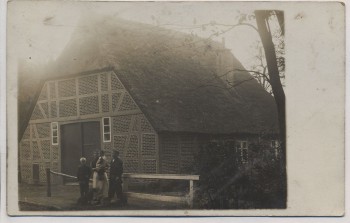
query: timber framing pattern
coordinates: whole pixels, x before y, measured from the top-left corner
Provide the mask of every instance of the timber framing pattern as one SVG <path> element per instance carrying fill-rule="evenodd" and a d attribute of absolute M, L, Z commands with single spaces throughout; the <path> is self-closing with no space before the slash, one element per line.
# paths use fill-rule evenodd
<path fill-rule="evenodd" d="M 44 85 L 34 109 L 28 125 L 20 142 L 20 167 L 21 177 L 24 182 L 33 183 L 33 164 L 39 165 L 39 182 L 46 182 L 45 169 L 50 168 L 54 171 L 61 171 L 60 127 L 58 127 L 58 145 L 53 145 L 51 142 L 52 129 L 50 127 L 52 122 L 57 122 L 58 126 L 70 123 L 96 120 L 100 121 L 102 130 L 102 117 L 111 117 L 111 129 L 112 133 L 111 142 L 105 142 L 101 141 L 101 148 L 109 155 L 112 149 L 119 149 L 123 160 L 126 172 L 135 173 L 158 173 L 159 158 L 158 145 L 158 137 L 153 128 L 136 103 L 118 78 L 114 71 L 103 71 L 90 74 L 54 80 L 48 80 Z"/>

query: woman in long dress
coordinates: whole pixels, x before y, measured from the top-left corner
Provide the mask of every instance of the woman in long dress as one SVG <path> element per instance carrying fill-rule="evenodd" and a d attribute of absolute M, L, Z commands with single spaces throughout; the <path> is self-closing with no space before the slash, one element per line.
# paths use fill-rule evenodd
<path fill-rule="evenodd" d="M 97 176 L 98 176 L 96 172 L 96 166 L 97 162 L 99 159 L 99 151 L 97 151 L 94 153 L 94 157 L 92 161 L 91 162 L 91 168 L 93 172 L 92 173 L 92 188 L 94 193 L 96 193 L 97 189 Z"/>
<path fill-rule="evenodd" d="M 98 159 L 97 159 L 93 174 L 93 188 L 95 192 L 95 199 L 98 203 L 102 201 L 104 197 L 107 197 L 108 191 L 108 179 L 106 171 L 108 168 L 108 162 L 107 162 L 103 151 L 100 151 L 100 153 Z"/>

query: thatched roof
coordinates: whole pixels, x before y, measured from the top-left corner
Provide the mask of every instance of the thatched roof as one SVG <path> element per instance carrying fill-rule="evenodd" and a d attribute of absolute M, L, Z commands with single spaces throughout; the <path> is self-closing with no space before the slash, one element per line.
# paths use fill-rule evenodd
<path fill-rule="evenodd" d="M 217 134 L 246 133 L 256 133 L 263 130 L 276 132 L 277 126 L 277 114 L 274 100 L 251 76 L 248 72 L 236 71 L 244 69 L 238 60 L 220 44 L 209 40 L 149 25 L 131 22 L 113 18 L 89 19 L 85 18 L 73 34 L 71 40 L 59 58 L 49 67 L 49 77 L 59 77 L 82 72 L 101 69 L 108 67 L 114 70 L 129 92 L 157 131 L 195 132 Z M 234 87 L 229 87 L 219 76 L 229 70 L 236 70 L 233 73 Z M 222 62 L 218 64 L 218 56 Z"/>

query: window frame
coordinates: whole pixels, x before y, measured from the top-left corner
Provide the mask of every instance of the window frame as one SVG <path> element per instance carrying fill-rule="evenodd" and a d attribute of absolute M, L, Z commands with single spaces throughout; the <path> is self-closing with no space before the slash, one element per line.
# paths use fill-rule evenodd
<path fill-rule="evenodd" d="M 59 143 L 59 127 L 58 122 L 51 122 L 51 144 L 54 145 L 58 145 Z M 54 132 L 56 132 L 56 135 L 54 135 Z M 54 139 L 56 139 L 56 142 L 54 142 Z M 54 126 L 54 125 L 56 125 L 55 129 Z M 55 130 L 57 131 L 54 131 Z"/>
<path fill-rule="evenodd" d="M 246 140 L 240 140 L 238 141 L 237 142 L 237 149 L 239 153 L 240 158 L 240 162 L 243 164 L 249 163 L 248 162 L 249 158 L 248 149 L 248 141 Z M 246 160 L 244 157 L 244 150 L 246 153 Z M 245 144 L 245 148 L 244 146 Z"/>
<path fill-rule="evenodd" d="M 279 153 L 280 143 L 276 138 L 275 140 L 271 140 L 271 147 L 274 151 L 275 159 L 278 159 L 279 157 Z"/>
<path fill-rule="evenodd" d="M 103 142 L 111 142 L 111 117 L 102 117 L 102 130 Z M 109 127 L 109 132 L 105 132 L 105 128 L 106 126 Z M 109 135 L 109 139 L 107 140 L 106 140 L 105 136 L 108 135 Z M 108 124 L 105 124 L 105 120 L 108 120 Z"/>

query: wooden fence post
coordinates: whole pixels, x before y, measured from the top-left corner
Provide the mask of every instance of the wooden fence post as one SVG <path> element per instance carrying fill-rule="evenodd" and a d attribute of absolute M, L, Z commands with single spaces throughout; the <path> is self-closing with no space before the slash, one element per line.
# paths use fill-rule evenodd
<path fill-rule="evenodd" d="M 123 180 L 123 192 L 128 192 L 128 178 L 124 177 Z"/>
<path fill-rule="evenodd" d="M 46 173 L 47 189 L 47 197 L 51 197 L 51 177 L 50 168 L 46 168 Z"/>
<path fill-rule="evenodd" d="M 194 192 L 193 188 L 194 190 L 193 185 L 193 180 L 190 180 L 190 184 L 189 187 L 190 185 L 189 192 L 189 204 L 190 208 L 193 208 L 193 202 Z"/>

